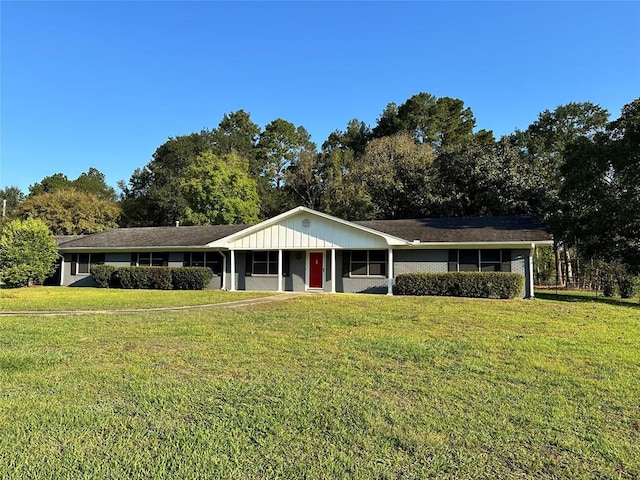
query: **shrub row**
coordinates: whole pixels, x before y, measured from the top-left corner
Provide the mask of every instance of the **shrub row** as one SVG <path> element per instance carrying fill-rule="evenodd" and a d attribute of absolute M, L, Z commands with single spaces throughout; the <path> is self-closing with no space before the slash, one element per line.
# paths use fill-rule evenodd
<path fill-rule="evenodd" d="M 524 275 L 516 273 L 496 272 L 450 272 L 446 273 L 421 273 L 401 274 L 396 277 L 395 291 L 399 295 L 411 295 L 422 296 L 427 295 L 484 298 L 499 298 L 504 299 L 513 298 L 522 292 L 524 284 Z"/>
<path fill-rule="evenodd" d="M 117 267 L 109 265 L 96 265 L 91 268 L 91 274 L 98 286 L 102 288 L 117 287 L 128 289 L 195 290 L 204 290 L 214 276 L 210 268 L 202 267 Z"/>

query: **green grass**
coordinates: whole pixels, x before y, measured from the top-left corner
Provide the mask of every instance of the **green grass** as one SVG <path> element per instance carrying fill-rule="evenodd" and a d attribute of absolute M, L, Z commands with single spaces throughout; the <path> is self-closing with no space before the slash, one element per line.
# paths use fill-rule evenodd
<path fill-rule="evenodd" d="M 192 305 L 204 305 L 236 301 L 273 295 L 267 292 L 228 292 L 219 290 L 185 291 L 139 290 L 82 288 L 46 287 L 36 287 L 17 289 L 0 289 L 0 311 L 54 311 L 85 310 L 138 309 L 187 306 Z"/>
<path fill-rule="evenodd" d="M 0 318 L 0 478 L 240 478 L 600 478 L 631 479 L 640 477 L 640 311 L 635 305 L 617 306 L 597 302 L 513 301 L 349 295 L 318 295 L 236 309 L 212 309 L 181 312 L 46 317 L 28 316 Z"/>

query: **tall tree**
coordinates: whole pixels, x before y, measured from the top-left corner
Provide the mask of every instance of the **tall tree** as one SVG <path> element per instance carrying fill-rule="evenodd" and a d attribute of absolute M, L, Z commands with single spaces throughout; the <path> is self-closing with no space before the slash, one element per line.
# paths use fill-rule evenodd
<path fill-rule="evenodd" d="M 117 227 L 117 221 L 120 214 L 120 208 L 116 202 L 99 199 L 95 194 L 80 192 L 71 188 L 56 191 L 52 193 L 47 193 L 31 196 L 17 207 L 15 215 L 22 219 L 40 219 L 55 235 L 73 235 L 94 233 Z"/>
<path fill-rule="evenodd" d="M 258 180 L 258 192 L 262 202 L 261 217 L 269 217 L 278 214 L 285 210 L 291 202 L 285 189 L 285 173 L 289 167 L 296 165 L 303 153 L 315 155 L 316 147 L 307 131 L 301 126 L 297 127 L 292 123 L 282 119 L 276 119 L 268 124 L 260 135 L 257 146 L 260 160 L 260 176 Z"/>
<path fill-rule="evenodd" d="M 376 126 L 373 130 L 373 136 L 377 138 L 393 135 L 400 132 L 409 132 L 417 143 L 429 144 L 434 150 L 465 142 L 472 138 L 475 119 L 470 108 L 465 108 L 462 100 L 446 97 L 438 98 L 425 92 L 421 92 L 411 97 L 399 107 L 392 103 L 388 104 L 379 118 Z"/>
<path fill-rule="evenodd" d="M 620 117 L 608 125 L 606 132 L 593 136 L 584 136 L 570 143 L 565 150 L 566 162 L 560 167 L 564 180 L 560 196 L 566 206 L 563 218 L 567 233 L 588 258 L 625 262 L 633 271 L 640 272 L 640 98 L 624 106 Z"/>
<path fill-rule="evenodd" d="M 367 146 L 362 156 L 355 160 L 350 170 L 354 175 L 350 179 L 363 184 L 375 207 L 375 217 L 385 219 L 414 218 L 422 213 L 429 180 L 430 167 L 433 160 L 433 153 L 429 145 L 415 143 L 410 135 L 406 133 L 401 133 L 396 135 L 373 140 Z"/>
<path fill-rule="evenodd" d="M 260 172 L 258 170 L 258 163 L 256 146 L 260 130 L 259 126 L 250 119 L 250 113 L 241 110 L 224 115 L 216 130 L 212 132 L 213 142 L 213 152 L 220 157 L 235 152 L 240 156 L 248 160 L 250 164 L 250 172 L 253 176 L 257 176 Z"/>
<path fill-rule="evenodd" d="M 60 190 L 70 189 L 74 189 L 80 192 L 93 194 L 102 200 L 117 201 L 117 196 L 115 190 L 106 183 L 104 174 L 94 167 L 90 167 L 87 172 L 82 173 L 74 180 L 70 180 L 66 175 L 59 173 L 46 177 L 41 181 L 30 186 L 28 195 L 33 196 L 45 193 L 54 193 Z"/>
<path fill-rule="evenodd" d="M 198 156 L 193 164 L 188 167 L 180 185 L 181 192 L 188 204 L 182 220 L 188 224 L 252 224 L 257 222 L 259 218 L 260 203 L 256 188 L 256 182 L 248 176 L 245 168 L 238 167 L 238 157 L 228 162 L 210 153 L 205 153 Z"/>
<path fill-rule="evenodd" d="M 11 217 L 12 213 L 19 204 L 24 201 L 25 197 L 24 193 L 17 187 L 13 186 L 8 186 L 5 188 L 0 190 L 0 209 L 4 208 L 4 217 L 2 220 L 3 222 L 5 218 Z"/>
<path fill-rule="evenodd" d="M 434 176 L 429 194 L 429 203 L 428 212 L 430 216 L 467 216 L 506 215 L 531 213 L 530 199 L 536 195 L 537 182 L 531 171 L 521 159 L 517 151 L 505 140 L 491 146 L 477 139 L 469 142 L 448 147 L 440 151 L 434 163 Z"/>
<path fill-rule="evenodd" d="M 180 191 L 180 184 L 186 171 L 199 155 L 212 151 L 213 139 L 211 132 L 204 130 L 199 133 L 169 138 L 165 143 L 156 149 L 151 160 L 145 167 L 135 170 L 129 180 L 128 184 L 121 182 L 120 187 L 122 191 L 123 226 L 157 225 L 169 225 L 184 217 L 187 208 L 187 204 Z"/>

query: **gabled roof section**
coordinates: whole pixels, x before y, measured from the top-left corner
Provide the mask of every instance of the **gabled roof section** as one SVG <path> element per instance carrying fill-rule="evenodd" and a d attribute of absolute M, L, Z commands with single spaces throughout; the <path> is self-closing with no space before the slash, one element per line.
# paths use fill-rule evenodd
<path fill-rule="evenodd" d="M 407 241 L 384 232 L 304 207 L 298 207 L 267 220 L 209 244 L 210 247 L 231 248 L 357 248 L 357 240 L 363 241 L 360 248 L 400 245 L 406 245 Z"/>
<path fill-rule="evenodd" d="M 62 250 L 78 248 L 112 248 L 116 249 L 162 247 L 204 247 L 210 243 L 247 228 L 247 225 L 209 225 L 205 226 L 159 227 L 144 227 L 115 229 L 90 235 L 83 236 L 60 244 Z"/>
<path fill-rule="evenodd" d="M 487 242 L 550 242 L 552 238 L 537 217 L 528 215 L 518 216 L 483 217 L 463 218 L 442 218 L 420 219 L 360 221 L 355 223 L 364 227 L 380 231 L 413 242 L 417 240 L 421 243 L 464 243 Z"/>

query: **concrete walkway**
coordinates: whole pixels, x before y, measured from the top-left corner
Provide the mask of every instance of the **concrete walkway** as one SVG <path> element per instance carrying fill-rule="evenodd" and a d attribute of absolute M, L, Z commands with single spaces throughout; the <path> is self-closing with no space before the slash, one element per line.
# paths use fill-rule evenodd
<path fill-rule="evenodd" d="M 102 310 L 35 311 L 0 311 L 0 317 L 5 316 L 64 316 L 72 315 L 105 314 L 137 313 L 152 312 L 170 312 L 196 310 L 212 308 L 234 308 L 286 300 L 307 294 L 304 292 L 288 292 L 272 296 L 221 303 L 173 307 L 161 307 L 141 309 L 124 309 Z"/>

